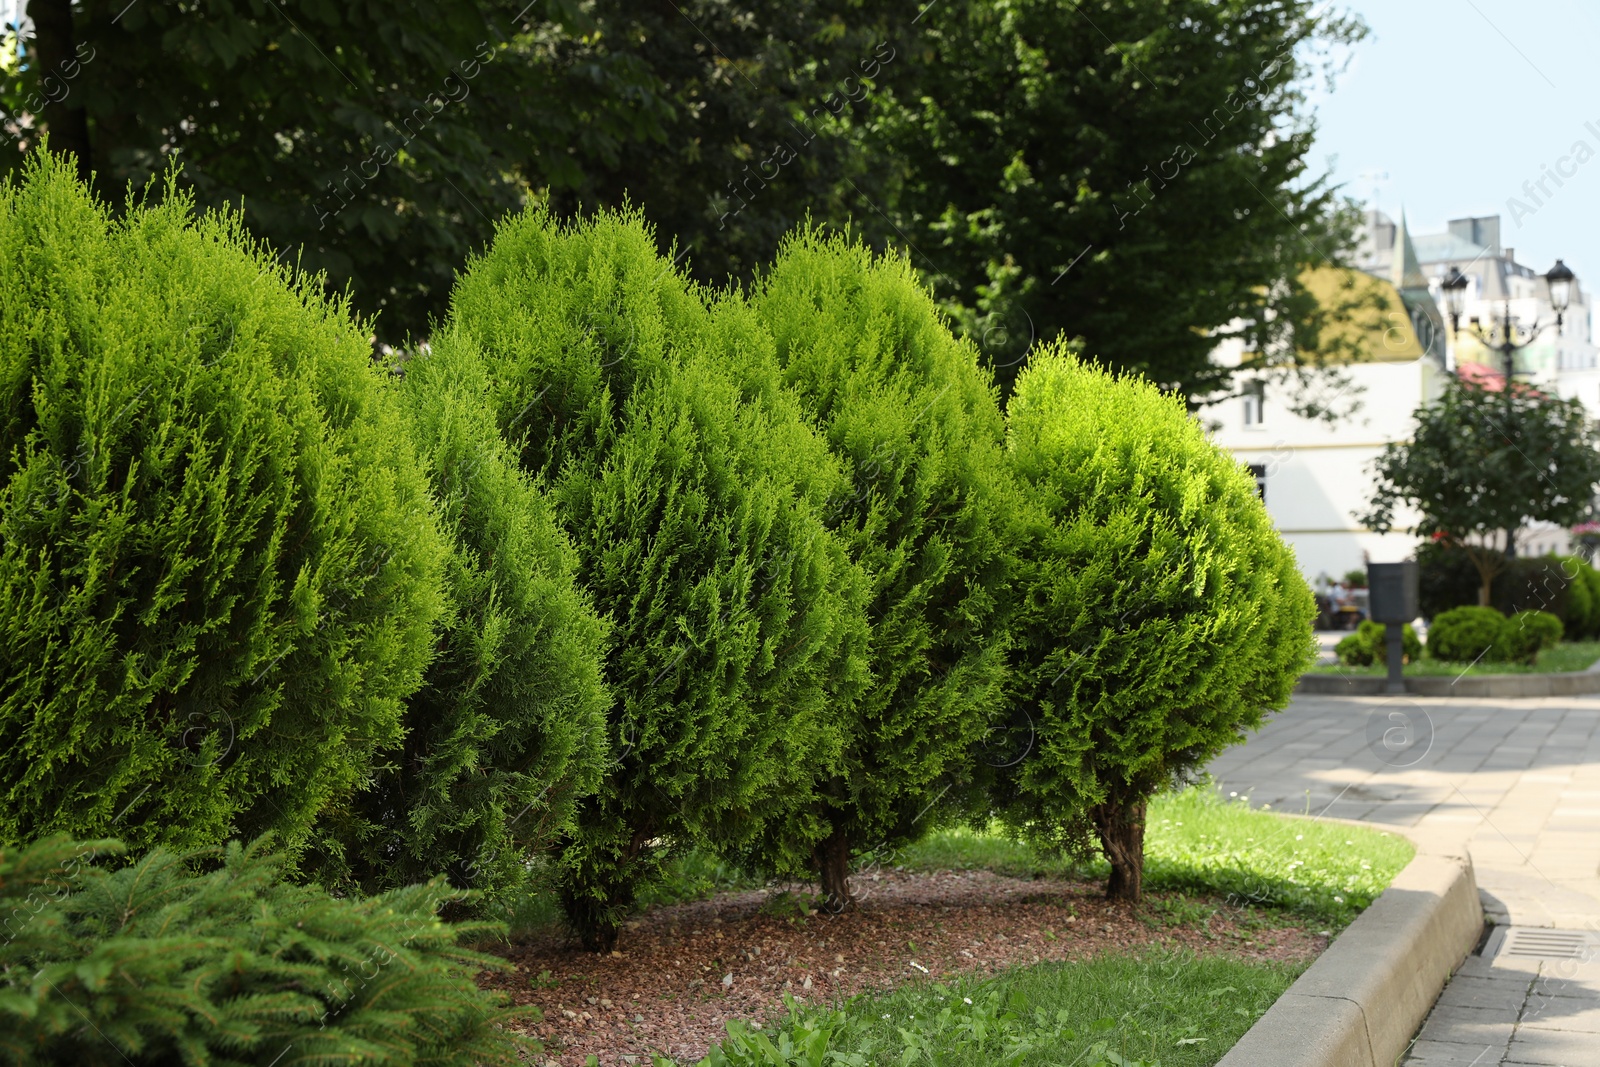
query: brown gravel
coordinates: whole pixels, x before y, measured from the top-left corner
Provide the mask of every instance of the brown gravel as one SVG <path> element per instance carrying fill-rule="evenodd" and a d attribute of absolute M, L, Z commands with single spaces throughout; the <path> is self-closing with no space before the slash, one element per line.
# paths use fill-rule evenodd
<path fill-rule="evenodd" d="M 1303 961 L 1316 957 L 1329 941 L 1312 929 L 1241 922 L 1246 913 L 1220 905 L 1205 923 L 1167 923 L 1160 906 L 1171 894 L 1150 894 L 1140 910 L 1105 901 L 1099 883 L 1008 878 L 985 871 L 941 871 L 928 873 L 884 872 L 854 879 L 861 907 L 845 915 L 787 918 L 777 913 L 776 889 L 726 893 L 709 900 L 654 909 L 629 923 L 611 957 L 584 953 L 556 930 L 501 950 L 518 970 L 484 978 L 485 985 L 506 990 L 518 1004 L 537 1004 L 545 1018 L 529 1029 L 546 1045 L 544 1064 L 581 1065 L 591 1053 L 603 1064 L 648 1063 L 652 1052 L 694 1064 L 724 1033 L 728 1019 L 758 1022 L 783 1014 L 782 993 L 813 1003 L 825 1003 L 919 978 L 991 973 L 1022 964 L 1163 946 L 1258 960 Z"/>

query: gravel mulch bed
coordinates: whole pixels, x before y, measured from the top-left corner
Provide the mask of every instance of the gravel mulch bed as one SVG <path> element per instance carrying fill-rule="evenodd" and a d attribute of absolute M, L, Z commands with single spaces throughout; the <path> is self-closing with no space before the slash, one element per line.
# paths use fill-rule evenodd
<path fill-rule="evenodd" d="M 1241 923 L 1246 913 L 1222 906 L 1206 923 L 1165 924 L 1154 918 L 1167 894 L 1146 894 L 1155 907 L 1140 911 L 1104 900 L 1100 883 L 1009 878 L 985 871 L 941 871 L 924 873 L 886 872 L 853 879 L 861 907 L 840 916 L 785 917 L 778 889 L 727 893 L 708 900 L 654 909 L 629 923 L 611 956 L 588 955 L 557 930 L 501 950 L 518 970 L 484 977 L 485 985 L 509 991 L 517 1004 L 537 1004 L 545 1018 L 529 1029 L 546 1045 L 544 1064 L 581 1065 L 593 1053 L 601 1064 L 648 1063 L 653 1053 L 694 1064 L 724 1035 L 727 1021 L 738 1018 L 756 1024 L 784 1014 L 782 995 L 787 992 L 806 1003 L 830 1003 L 911 980 L 992 973 L 1020 965 L 1162 946 L 1264 961 L 1310 961 L 1327 946 L 1326 934 L 1300 927 Z"/>

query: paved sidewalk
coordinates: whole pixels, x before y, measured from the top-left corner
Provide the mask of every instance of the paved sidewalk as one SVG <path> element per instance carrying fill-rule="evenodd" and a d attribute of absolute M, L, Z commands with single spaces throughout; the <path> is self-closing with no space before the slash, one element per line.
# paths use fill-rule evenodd
<path fill-rule="evenodd" d="M 1226 752 L 1210 767 L 1223 789 L 1248 794 L 1255 806 L 1408 827 L 1415 834 L 1468 842 L 1487 917 L 1512 933 L 1491 939 L 1483 956 L 1471 956 L 1440 998 L 1405 1063 L 1406 1067 L 1600 1067 L 1600 697 L 1487 700 L 1408 697 L 1301 696 L 1243 746 Z M 1523 939 L 1523 927 L 1582 932 L 1568 958 Z"/>

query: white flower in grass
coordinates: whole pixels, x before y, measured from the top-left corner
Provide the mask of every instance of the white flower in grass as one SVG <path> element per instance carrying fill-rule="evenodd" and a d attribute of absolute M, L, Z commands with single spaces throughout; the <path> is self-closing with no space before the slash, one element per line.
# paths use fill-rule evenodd
<path fill-rule="evenodd" d="M 968 1005 L 970 1005 L 973 1003 L 971 999 L 963 997 L 963 1002 Z"/>

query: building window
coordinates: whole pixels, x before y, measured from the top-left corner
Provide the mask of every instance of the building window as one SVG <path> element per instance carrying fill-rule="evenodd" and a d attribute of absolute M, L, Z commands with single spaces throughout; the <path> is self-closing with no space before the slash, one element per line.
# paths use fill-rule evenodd
<path fill-rule="evenodd" d="M 1243 424 L 1247 427 L 1258 427 L 1264 424 L 1264 382 L 1256 380 L 1245 384 L 1243 391 Z"/>
<path fill-rule="evenodd" d="M 1266 464 L 1249 464 L 1249 469 L 1255 480 L 1259 496 L 1265 502 L 1266 476 Z"/>

